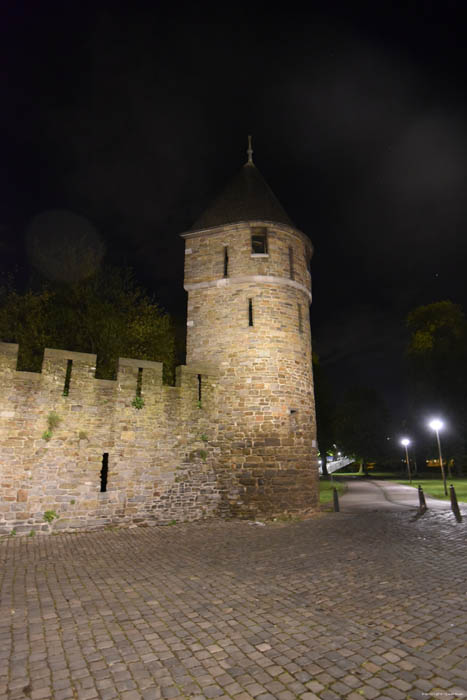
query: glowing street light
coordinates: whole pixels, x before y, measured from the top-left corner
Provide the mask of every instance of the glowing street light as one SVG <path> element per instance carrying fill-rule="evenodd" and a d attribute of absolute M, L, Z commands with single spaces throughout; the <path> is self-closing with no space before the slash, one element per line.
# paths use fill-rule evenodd
<path fill-rule="evenodd" d="M 442 457 L 441 447 L 440 443 L 439 432 L 444 426 L 443 422 L 438 419 L 434 419 L 430 421 L 429 426 L 432 430 L 434 430 L 436 434 L 439 454 L 439 458 L 441 470 L 443 481 L 445 495 L 447 496 L 447 490 L 446 479 Z"/>
<path fill-rule="evenodd" d="M 401 444 L 405 447 L 406 459 L 409 480 L 410 486 L 412 483 L 412 479 L 411 474 L 410 463 L 408 453 L 408 446 L 410 445 L 410 441 L 408 438 L 405 438 L 401 439 Z"/>

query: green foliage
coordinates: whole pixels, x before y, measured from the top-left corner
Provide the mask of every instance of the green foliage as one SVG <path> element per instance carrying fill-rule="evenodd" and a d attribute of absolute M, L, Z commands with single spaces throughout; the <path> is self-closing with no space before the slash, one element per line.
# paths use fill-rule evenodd
<path fill-rule="evenodd" d="M 61 421 L 61 419 L 55 411 L 51 411 L 48 415 L 47 420 L 49 430 L 52 431 L 58 426 Z"/>
<path fill-rule="evenodd" d="M 42 439 L 49 441 L 52 437 L 54 429 L 58 426 L 61 421 L 61 419 L 55 411 L 51 411 L 48 415 L 47 420 L 48 427 L 46 431 L 42 435 Z"/>
<path fill-rule="evenodd" d="M 70 502 L 71 505 L 73 505 L 77 502 L 76 501 L 75 499 L 71 499 Z"/>
<path fill-rule="evenodd" d="M 104 268 L 89 278 L 69 285 L 56 283 L 45 286 L 38 291 L 28 291 L 22 294 L 8 288 L 0 297 L 0 339 L 6 342 L 15 342 L 20 344 L 18 370 L 40 371 L 44 347 L 53 347 L 97 354 L 96 377 L 115 379 L 117 357 L 128 357 L 164 362 L 164 381 L 171 382 L 173 378 L 175 347 L 174 333 L 169 316 L 161 310 L 155 301 L 136 282 L 131 271 L 114 268 Z"/>
<path fill-rule="evenodd" d="M 426 401 L 433 397 L 448 396 L 464 390 L 467 383 L 466 363 L 467 359 L 467 323 L 460 306 L 449 301 L 441 301 L 414 309 L 407 317 L 407 324 L 410 334 L 407 352 L 411 371 L 412 387 L 420 400 Z"/>
<path fill-rule="evenodd" d="M 206 461 L 208 454 L 207 450 L 202 449 L 198 449 L 189 453 L 188 458 L 189 461 L 192 462 L 199 458 L 203 460 L 204 461 Z"/>
<path fill-rule="evenodd" d="M 325 480 L 320 479 L 319 485 L 320 489 L 319 500 L 320 504 L 331 502 L 333 499 L 333 488 L 336 488 L 339 496 L 343 495 L 347 489 L 347 486 L 338 482 Z"/>
<path fill-rule="evenodd" d="M 460 306 L 450 301 L 442 301 L 418 307 L 407 315 L 407 325 L 410 331 L 411 335 L 408 351 L 410 355 L 420 357 L 436 349 L 443 351 L 452 351 L 460 340 L 465 342 L 465 334 L 467 329 L 465 317 Z"/>
<path fill-rule="evenodd" d="M 142 409 L 144 406 L 144 400 L 142 396 L 140 396 L 136 395 L 132 402 L 132 406 L 136 408 L 137 409 Z"/>
<path fill-rule="evenodd" d="M 34 537 L 36 533 L 35 532 L 33 529 L 29 532 L 28 536 L 30 537 Z"/>
<path fill-rule="evenodd" d="M 48 510 L 44 512 L 44 520 L 50 523 L 55 519 L 59 517 L 55 510 Z"/>
<path fill-rule="evenodd" d="M 204 442 L 208 442 L 208 438 L 206 434 L 201 434 L 200 439 Z"/>
<path fill-rule="evenodd" d="M 418 480 L 412 482 L 412 486 L 416 486 L 421 485 L 425 493 L 433 497 L 448 501 L 450 500 L 449 489 L 448 490 L 448 495 L 445 495 L 444 490 L 444 482 L 440 479 L 430 479 Z M 458 502 L 467 502 L 467 479 L 458 479 L 454 478 L 449 480 L 449 484 L 453 484 Z M 411 485 L 405 479 L 397 482 L 398 483 L 406 485 Z"/>
<path fill-rule="evenodd" d="M 79 439 L 81 440 L 88 439 L 88 435 L 87 434 L 85 431 L 79 431 Z"/>
<path fill-rule="evenodd" d="M 177 524 L 177 521 L 174 519 L 172 520 L 167 523 L 168 526 L 172 526 Z"/>
<path fill-rule="evenodd" d="M 20 347 L 18 359 L 18 370 L 40 371 L 42 362 L 43 347 L 53 346 L 48 328 L 54 294 L 46 288 L 39 293 L 31 291 L 21 294 L 11 289 L 2 296 L 2 302 L 0 306 L 0 339 L 6 342 L 14 342 L 19 343 Z"/>
<path fill-rule="evenodd" d="M 9 532 L 10 536 L 14 536 L 18 533 L 17 532 L 16 528 L 14 528 Z"/>
<path fill-rule="evenodd" d="M 196 404 L 199 409 L 203 408 L 202 407 L 202 404 L 201 400 L 197 400 Z"/>

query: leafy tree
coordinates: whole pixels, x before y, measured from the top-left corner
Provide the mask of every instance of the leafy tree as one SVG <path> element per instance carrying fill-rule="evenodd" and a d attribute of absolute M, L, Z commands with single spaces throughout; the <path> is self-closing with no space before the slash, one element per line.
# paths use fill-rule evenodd
<path fill-rule="evenodd" d="M 100 378 L 111 378 L 115 377 L 117 357 L 130 357 L 164 362 L 164 375 L 166 382 L 173 378 L 175 343 L 170 318 L 144 290 L 138 286 L 131 271 L 114 268 L 105 268 L 89 278 L 69 285 L 58 285 L 43 287 L 38 292 L 30 291 L 21 294 L 13 290 L 6 290 L 0 298 L 0 337 L 3 341 L 20 343 L 18 369 L 40 371 L 44 346 L 98 354 L 96 376 Z"/>
<path fill-rule="evenodd" d="M 376 460 L 385 456 L 386 448 L 386 437 L 388 429 L 388 412 L 380 395 L 374 390 L 360 386 L 348 390 L 339 404 L 336 411 L 335 430 L 336 442 L 345 454 L 354 456 L 361 464 L 363 470 L 365 471 L 367 462 Z"/>
<path fill-rule="evenodd" d="M 453 302 L 446 300 L 418 307 L 407 316 L 407 325 L 410 335 L 407 351 L 412 406 L 414 413 L 420 417 L 431 411 L 443 415 L 449 422 L 449 431 L 443 439 L 444 452 L 447 459 L 454 458 L 459 470 L 466 463 L 467 423 L 467 412 L 465 404 L 465 397 L 467 389 L 467 322 L 461 307 Z"/>
<path fill-rule="evenodd" d="M 450 301 L 443 301 L 416 308 L 407 316 L 407 325 L 410 332 L 408 351 L 412 377 L 416 384 L 415 388 L 420 398 L 437 399 L 459 394 L 464 391 L 467 374 L 466 370 L 467 348 L 467 322 L 460 306 Z"/>

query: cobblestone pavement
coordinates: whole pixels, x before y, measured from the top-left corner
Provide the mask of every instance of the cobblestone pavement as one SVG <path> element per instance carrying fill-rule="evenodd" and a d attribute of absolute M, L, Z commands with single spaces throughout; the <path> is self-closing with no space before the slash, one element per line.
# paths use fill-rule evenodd
<path fill-rule="evenodd" d="M 304 521 L 256 525 L 245 522 L 210 522 L 26 538 L 11 537 L 0 541 L 0 577 L 2 608 L 0 620 L 0 697 L 62 700 L 188 698 L 234 698 L 238 700 L 287 700 L 387 698 L 393 700 L 467 696 L 467 520 L 458 525 L 451 514 L 430 512 L 417 520 L 411 511 L 391 513 L 325 514 Z"/>

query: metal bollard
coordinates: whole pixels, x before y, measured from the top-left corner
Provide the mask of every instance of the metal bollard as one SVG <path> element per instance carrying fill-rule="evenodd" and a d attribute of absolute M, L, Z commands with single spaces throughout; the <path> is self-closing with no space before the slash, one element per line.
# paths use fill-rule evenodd
<path fill-rule="evenodd" d="M 422 515 L 427 509 L 424 493 L 422 488 L 420 484 L 418 487 L 419 503 L 419 511 Z"/>
<path fill-rule="evenodd" d="M 333 500 L 334 512 L 339 512 L 340 510 L 339 505 L 338 492 L 336 487 L 333 487 Z"/>
<path fill-rule="evenodd" d="M 455 517 L 457 521 L 458 522 L 462 522 L 462 515 L 461 515 L 454 487 L 453 485 L 450 485 L 450 494 L 451 508 Z"/>

